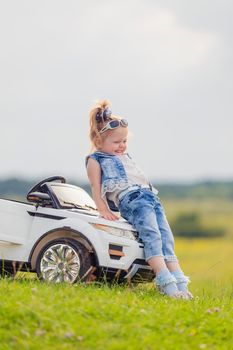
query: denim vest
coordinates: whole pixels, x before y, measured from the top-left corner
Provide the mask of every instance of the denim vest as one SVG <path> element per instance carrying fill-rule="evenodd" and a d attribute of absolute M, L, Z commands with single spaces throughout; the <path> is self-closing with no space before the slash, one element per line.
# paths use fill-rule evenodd
<path fill-rule="evenodd" d="M 100 164 L 101 170 L 101 196 L 104 197 L 107 192 L 112 192 L 118 189 L 123 190 L 130 186 L 124 167 L 120 159 L 115 155 L 111 155 L 107 153 L 97 151 L 92 154 L 86 157 L 86 165 L 89 157 L 95 160 Z"/>

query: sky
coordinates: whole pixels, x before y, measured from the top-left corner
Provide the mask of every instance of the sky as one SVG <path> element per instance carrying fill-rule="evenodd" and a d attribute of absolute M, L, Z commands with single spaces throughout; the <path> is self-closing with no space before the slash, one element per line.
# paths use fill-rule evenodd
<path fill-rule="evenodd" d="M 233 82 L 233 3 L 229 0 L 176 0 L 117 0 L 39 0 L 16 0 L 8 1 L 0 0 L 0 120 L 1 124 L 0 151 L 0 180 L 10 177 L 42 179 L 47 176 L 59 175 L 78 180 L 87 180 L 84 160 L 90 149 L 88 134 L 89 120 L 88 113 L 96 100 L 106 98 L 112 102 L 112 113 L 128 120 L 130 133 L 128 152 L 148 176 L 150 180 L 164 182 L 233 179 L 233 154 L 233 106 L 232 102 Z"/>

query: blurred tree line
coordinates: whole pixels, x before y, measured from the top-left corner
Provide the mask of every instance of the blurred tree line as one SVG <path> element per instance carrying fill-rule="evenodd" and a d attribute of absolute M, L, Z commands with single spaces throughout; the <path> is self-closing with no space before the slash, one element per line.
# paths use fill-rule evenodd
<path fill-rule="evenodd" d="M 233 200 L 233 181 L 204 181 L 200 182 L 196 182 L 188 184 L 160 184 L 158 185 L 160 196 L 163 198 L 170 198 L 183 199 L 187 198 L 200 199 L 208 198 L 209 199 L 215 198 Z"/>
<path fill-rule="evenodd" d="M 176 217 L 171 224 L 174 235 L 186 238 L 211 238 L 220 237 L 224 235 L 225 234 L 225 230 L 224 229 L 220 227 L 216 228 L 212 228 L 204 227 L 201 221 L 201 216 L 199 213 L 193 212 L 190 212 L 186 213 L 179 213 Z"/>
<path fill-rule="evenodd" d="M 154 187 L 159 188 L 159 196 L 163 199 L 183 199 L 187 198 L 200 199 L 213 198 L 233 200 L 233 181 L 202 181 L 188 184 L 184 183 L 179 184 L 175 183 L 163 184 L 165 183 L 153 183 Z M 19 179 L 13 178 L 4 180 L 0 180 L 0 197 L 7 197 L 11 198 L 20 197 L 25 197 L 29 189 L 37 182 L 42 179 L 30 180 Z M 66 181 L 71 184 L 77 185 L 85 189 L 90 194 L 90 185 L 86 182 L 71 180 Z"/>

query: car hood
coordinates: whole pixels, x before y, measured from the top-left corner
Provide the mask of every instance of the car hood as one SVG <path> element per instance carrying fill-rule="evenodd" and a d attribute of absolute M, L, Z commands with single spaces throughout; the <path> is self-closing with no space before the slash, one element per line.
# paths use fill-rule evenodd
<path fill-rule="evenodd" d="M 69 214 L 74 218 L 78 216 L 81 219 L 87 222 L 92 223 L 108 226 L 113 227 L 120 228 L 126 230 L 136 231 L 131 224 L 128 223 L 125 219 L 121 217 L 120 216 L 118 220 L 111 221 L 113 220 L 107 220 L 101 217 L 98 213 L 90 211 L 81 210 L 77 209 L 68 209 Z"/>

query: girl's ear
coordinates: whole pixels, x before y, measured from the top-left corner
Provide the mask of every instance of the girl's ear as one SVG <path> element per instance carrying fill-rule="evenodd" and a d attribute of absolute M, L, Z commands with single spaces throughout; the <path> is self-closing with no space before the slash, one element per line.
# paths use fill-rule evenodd
<path fill-rule="evenodd" d="M 102 141 L 100 137 L 96 136 L 95 141 L 95 146 L 98 147 L 96 148 L 101 147 L 102 143 Z"/>

